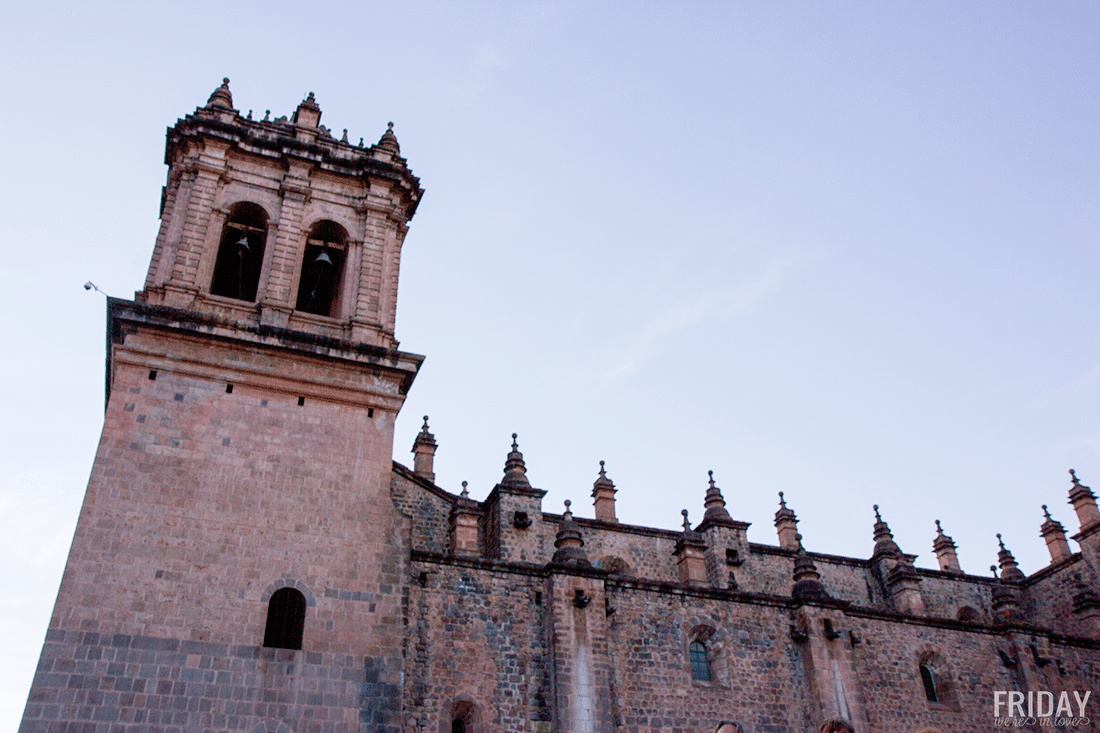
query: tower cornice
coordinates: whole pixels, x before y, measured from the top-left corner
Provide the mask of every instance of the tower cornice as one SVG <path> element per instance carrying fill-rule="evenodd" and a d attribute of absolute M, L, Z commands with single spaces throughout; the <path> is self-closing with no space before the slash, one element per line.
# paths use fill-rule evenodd
<path fill-rule="evenodd" d="M 166 131 L 165 163 L 171 166 L 182 146 L 208 140 L 217 141 L 241 153 L 282 160 L 288 165 L 291 160 L 306 162 L 313 168 L 332 175 L 385 181 L 399 191 L 405 219 L 412 219 L 423 193 L 419 180 L 408 167 L 406 160 L 381 144 L 359 147 L 319 133 L 313 140 L 304 140 L 296 136 L 297 126 L 281 119 L 273 121 L 255 121 L 244 118 L 238 113 L 200 108 L 193 114 L 187 115 Z"/>
<path fill-rule="evenodd" d="M 392 384 L 392 396 L 396 398 L 395 409 L 400 404 L 416 376 L 423 361 L 423 356 L 364 343 L 354 342 L 267 325 L 242 323 L 191 310 L 113 298 L 107 298 L 107 386 L 108 398 L 116 346 L 124 346 L 128 335 L 142 328 L 170 331 L 183 338 L 199 338 L 248 345 L 255 348 L 271 349 L 338 362 L 343 369 L 358 372 L 368 370 L 389 378 L 382 380 Z M 377 386 L 357 391 L 385 396 L 386 388 Z M 244 375 L 248 370 L 242 367 L 238 371 Z M 345 390 L 355 389 L 346 385 L 339 388 Z"/>

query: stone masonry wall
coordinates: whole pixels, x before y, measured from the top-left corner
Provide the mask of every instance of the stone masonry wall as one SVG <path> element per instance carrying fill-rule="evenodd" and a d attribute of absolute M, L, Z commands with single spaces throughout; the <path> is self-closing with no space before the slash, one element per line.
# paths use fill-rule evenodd
<path fill-rule="evenodd" d="M 962 608 L 969 607 L 977 613 L 977 621 L 988 624 L 993 622 L 992 605 L 992 595 L 993 579 L 974 576 L 955 576 L 932 571 L 928 572 L 921 570 L 920 590 L 925 604 L 927 616 L 951 619 L 957 619 Z"/>
<path fill-rule="evenodd" d="M 71 688 L 97 692 L 95 696 L 70 701 L 79 721 L 95 722 L 117 706 L 128 716 L 149 702 L 98 696 L 113 685 L 144 684 L 148 695 L 155 679 L 159 705 L 187 707 L 209 697 L 209 713 L 230 715 L 230 700 L 267 701 L 269 677 L 275 689 L 296 732 L 316 729 L 308 720 L 328 720 L 323 694 L 339 695 L 340 723 L 324 730 L 358 730 L 360 711 L 380 726 L 372 731 L 396 731 L 399 723 L 402 631 L 402 583 L 407 574 L 407 528 L 389 496 L 393 423 L 396 386 L 361 378 L 358 367 L 296 353 L 288 364 L 279 350 L 254 346 L 219 347 L 216 341 L 140 327 L 114 348 L 111 391 L 102 437 L 50 626 L 50 639 L 32 688 L 31 703 L 63 702 Z M 287 584 L 302 590 L 307 600 L 303 649 L 283 671 L 254 650 L 263 643 L 269 594 Z M 199 695 L 182 683 L 219 685 L 217 672 L 225 672 L 243 692 L 212 689 Z M 358 691 L 327 689 L 333 666 L 353 668 L 339 685 L 354 684 Z M 33 712 L 30 706 L 25 728 L 38 731 Z M 344 403 L 327 398 L 327 389 L 346 396 Z M 262 717 L 267 709 L 254 706 L 249 714 Z M 159 680 L 173 681 L 170 695 Z M 352 400 L 374 401 L 376 408 Z"/>
<path fill-rule="evenodd" d="M 1024 608 L 1027 617 L 1039 625 L 1064 629 L 1066 633 L 1084 636 L 1089 634 L 1072 612 L 1074 596 L 1079 592 L 1076 581 L 1076 576 L 1083 576 L 1088 583 L 1089 571 L 1082 557 L 1079 553 L 1060 565 L 1056 572 L 1046 572 L 1027 584 Z"/>
<path fill-rule="evenodd" d="M 250 731 L 261 725 L 275 732 L 283 721 L 297 721 L 296 733 L 360 729 L 361 710 L 375 707 L 394 694 L 379 695 L 379 673 L 357 655 L 268 649 L 253 645 L 233 645 L 162 638 L 51 629 L 48 634 L 21 730 L 30 733 L 64 730 L 98 731 L 139 730 L 145 731 L 208 730 Z M 65 727 L 65 721 L 85 721 L 83 725 Z"/>
<path fill-rule="evenodd" d="M 789 614 L 786 609 L 754 604 L 738 604 L 674 593 L 638 590 L 627 585 L 609 591 L 609 602 L 615 609 L 609 629 L 624 731 L 713 731 L 717 722 L 724 719 L 740 722 L 747 731 L 768 731 L 772 733 L 803 733 L 809 710 L 805 707 L 808 694 L 797 649 L 789 638 Z M 701 632 L 705 635 L 714 678 L 710 683 L 692 679 L 687 645 Z"/>
<path fill-rule="evenodd" d="M 475 706 L 480 725 L 472 730 L 488 733 L 548 731 L 545 723 L 551 719 L 551 658 L 546 635 L 550 601 L 545 579 L 536 575 L 493 571 L 469 565 L 451 565 L 421 562 L 412 564 L 413 577 L 425 574 L 424 582 L 412 582 L 409 595 L 409 625 L 405 683 L 405 733 L 450 733 L 454 706 L 465 702 Z"/>
<path fill-rule="evenodd" d="M 391 495 L 395 504 L 402 513 L 413 519 L 411 543 L 414 549 L 437 553 L 446 553 L 449 545 L 449 515 L 454 503 L 419 486 L 396 469 L 392 475 L 390 486 Z"/>

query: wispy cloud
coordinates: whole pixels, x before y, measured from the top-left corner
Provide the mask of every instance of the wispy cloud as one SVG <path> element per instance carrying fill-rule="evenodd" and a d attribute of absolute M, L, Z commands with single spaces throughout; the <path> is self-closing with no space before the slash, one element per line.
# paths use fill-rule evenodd
<path fill-rule="evenodd" d="M 804 255 L 789 255 L 769 262 L 751 279 L 738 285 L 714 289 L 682 299 L 648 322 L 635 334 L 629 337 L 622 349 L 612 357 L 610 366 L 602 380 L 606 383 L 635 371 L 643 364 L 647 357 L 673 338 L 679 332 L 709 320 L 722 322 L 748 311 L 770 292 L 779 287 L 792 270 L 818 258 Z"/>

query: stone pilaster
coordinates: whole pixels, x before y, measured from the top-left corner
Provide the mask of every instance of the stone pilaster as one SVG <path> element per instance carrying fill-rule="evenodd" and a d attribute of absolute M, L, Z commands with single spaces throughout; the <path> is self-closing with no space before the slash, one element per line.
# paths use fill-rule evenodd
<path fill-rule="evenodd" d="M 871 733 L 863 693 L 856 670 L 848 618 L 841 609 L 810 603 L 799 606 L 794 612 L 792 626 L 799 638 L 805 672 L 812 700 L 812 729 L 816 730 L 824 721 L 837 719 L 849 721 L 856 733 Z"/>
<path fill-rule="evenodd" d="M 609 654 L 605 591 L 600 570 L 566 572 L 562 566 L 550 574 L 547 582 L 552 614 L 550 627 L 553 661 L 553 689 L 556 705 L 555 733 L 613 733 L 612 671 Z"/>
<path fill-rule="evenodd" d="M 291 159 L 279 187 L 280 203 L 280 215 L 276 225 L 273 250 L 266 287 L 260 296 L 263 323 L 285 328 L 296 301 L 297 287 L 301 267 L 304 209 L 311 196 L 310 167 L 307 162 Z"/>
<path fill-rule="evenodd" d="M 1085 584 L 1079 573 L 1075 579 L 1075 593 L 1073 597 L 1072 613 L 1076 620 L 1081 633 L 1092 638 L 1100 638 L 1100 599 L 1090 586 Z"/>
<path fill-rule="evenodd" d="M 179 239 L 174 243 L 170 277 L 164 284 L 163 304 L 178 307 L 191 307 L 200 288 L 197 277 L 203 251 L 212 217 L 214 205 L 222 178 L 226 171 L 226 152 L 229 146 L 221 142 L 207 141 L 196 161 L 184 215 L 184 222 L 179 234 Z"/>

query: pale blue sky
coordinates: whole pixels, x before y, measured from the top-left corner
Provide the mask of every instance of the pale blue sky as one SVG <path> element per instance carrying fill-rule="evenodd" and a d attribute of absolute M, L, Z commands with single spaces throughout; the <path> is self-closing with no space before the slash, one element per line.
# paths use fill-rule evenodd
<path fill-rule="evenodd" d="M 707 470 L 713 470 L 734 517 L 751 522 L 750 540 L 775 544 L 776 491 L 785 490 L 810 550 L 866 557 L 871 551 L 872 503 L 879 503 L 902 548 L 931 568 L 935 518 L 955 538 L 964 570 L 985 575 L 1000 531 L 1028 574 L 1045 566 L 1041 503 L 1074 533 L 1067 468 L 1100 487 L 1100 360 L 1094 292 L 1100 263 L 1100 10 L 1095 3 L 960 2 L 400 3 L 198 3 L 3 5 L 0 18 L 4 115 L 0 209 L 8 246 L 0 267 L 6 396 L 0 455 L 0 572 L 7 592 L 0 608 L 11 632 L 0 662 L 0 728 L 15 728 L 42 640 L 102 423 L 104 316 L 103 298 L 80 287 L 87 280 L 122 298 L 141 287 L 156 233 L 165 128 L 196 108 L 227 75 L 239 110 L 283 115 L 314 90 L 328 127 L 374 143 L 392 119 L 405 156 L 427 190 L 406 242 L 397 317 L 402 348 L 428 356 L 398 423 L 395 458 L 405 463 L 422 414 L 432 415 L 439 484 L 455 492 L 463 479 L 480 500 L 500 477 L 513 430 L 518 432 L 533 484 L 549 491 L 543 508 L 558 513 L 568 497 L 580 516 L 592 516 L 590 492 L 601 458 L 618 487 L 618 515 L 626 522 L 678 528 L 681 507 L 700 519 Z"/>

